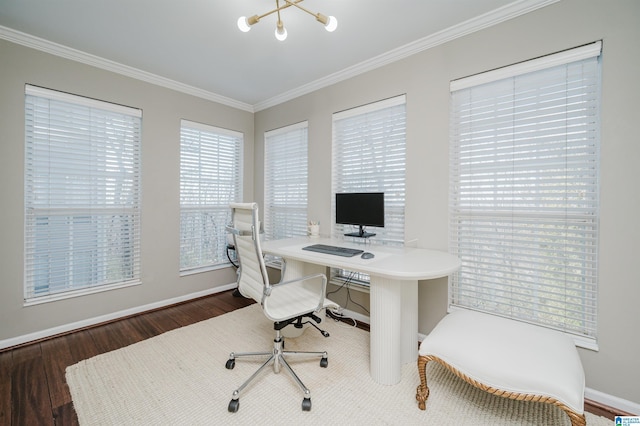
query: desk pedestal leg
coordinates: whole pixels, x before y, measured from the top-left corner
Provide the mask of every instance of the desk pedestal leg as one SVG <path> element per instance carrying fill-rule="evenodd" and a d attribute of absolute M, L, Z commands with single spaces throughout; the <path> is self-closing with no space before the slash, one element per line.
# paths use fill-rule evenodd
<path fill-rule="evenodd" d="M 402 337 L 400 332 L 402 319 L 401 308 L 402 293 L 400 283 L 395 280 L 371 276 L 370 299 L 370 372 L 373 380 L 380 384 L 391 385 L 399 383 L 401 378 L 401 367 L 402 363 L 401 348 Z"/>
<path fill-rule="evenodd" d="M 402 364 L 413 363 L 417 362 L 418 350 L 418 281 L 401 281 L 397 283 L 402 287 L 401 327 L 402 339 Z"/>
<path fill-rule="evenodd" d="M 393 385 L 400 382 L 402 365 L 417 361 L 418 345 L 418 290 L 417 281 L 395 280 L 371 276 L 370 299 L 370 371 L 373 379 L 378 383 L 388 385 Z"/>

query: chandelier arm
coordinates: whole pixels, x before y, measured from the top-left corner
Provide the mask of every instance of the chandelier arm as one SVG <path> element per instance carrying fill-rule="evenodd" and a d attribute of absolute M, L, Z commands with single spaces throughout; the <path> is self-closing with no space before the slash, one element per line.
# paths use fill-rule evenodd
<path fill-rule="evenodd" d="M 282 7 L 296 6 L 295 7 L 313 16 L 318 20 L 320 21 L 320 14 L 318 13 L 314 13 L 303 7 L 298 4 L 299 3 L 303 1 L 304 0 L 298 0 L 292 1 L 288 0 L 284 0 L 284 2 L 288 4 L 287 5 Z"/>
<path fill-rule="evenodd" d="M 279 11 L 282 8 L 277 8 L 275 9 L 274 9 L 261 15 L 258 15 L 257 18 L 258 21 L 263 18 Z"/>
<path fill-rule="evenodd" d="M 277 12 L 277 25 L 279 29 L 282 25 L 280 13 L 281 8 L 279 2 L 279 0 L 276 0 Z"/>
<path fill-rule="evenodd" d="M 278 7 L 272 10 L 261 15 L 257 15 L 257 19 L 258 21 L 263 18 L 272 14 L 281 11 L 279 10 L 283 10 L 292 6 L 296 6 L 296 4 L 301 2 L 305 0 L 296 0 L 293 2 L 288 1 L 284 0 L 286 4 L 282 6 L 278 6 Z"/>

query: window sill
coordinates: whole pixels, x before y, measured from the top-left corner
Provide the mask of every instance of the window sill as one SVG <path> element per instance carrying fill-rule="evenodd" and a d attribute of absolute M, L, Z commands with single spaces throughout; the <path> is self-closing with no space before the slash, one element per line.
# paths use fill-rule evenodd
<path fill-rule="evenodd" d="M 136 286 L 143 283 L 139 280 L 136 280 L 123 283 L 112 284 L 74 290 L 50 295 L 33 297 L 25 300 L 23 306 L 26 307 L 73 298 L 93 294 L 129 287 Z"/>
<path fill-rule="evenodd" d="M 202 273 L 213 271 L 230 267 L 233 265 L 229 262 L 225 263 L 191 269 L 181 270 L 179 274 L 181 278 L 182 277 Z"/>

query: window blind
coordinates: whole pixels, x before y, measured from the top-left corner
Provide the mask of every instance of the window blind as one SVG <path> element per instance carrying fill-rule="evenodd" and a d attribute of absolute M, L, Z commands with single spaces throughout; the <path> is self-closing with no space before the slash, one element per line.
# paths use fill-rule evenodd
<path fill-rule="evenodd" d="M 140 282 L 140 179 L 141 167 L 140 136 L 142 114 L 140 110 L 28 85 L 25 90 L 25 299 L 28 303 L 68 297 L 97 289 Z"/>
<path fill-rule="evenodd" d="M 385 228 L 375 228 L 375 242 L 382 244 L 400 245 L 404 243 L 405 174 L 406 160 L 406 96 L 403 95 L 333 114 L 332 199 L 333 234 L 341 237 L 344 233 L 357 231 L 357 227 L 335 223 L 335 193 L 348 192 L 384 192 Z M 332 277 L 362 284 L 369 285 L 369 275 L 333 268 L 331 272 Z"/>
<path fill-rule="evenodd" d="M 189 121 L 182 119 L 180 142 L 180 272 L 186 272 L 228 263 L 226 253 L 227 237 L 225 227 L 231 220 L 230 203 L 242 201 L 242 156 L 243 134 L 238 132 Z"/>
<path fill-rule="evenodd" d="M 400 245 L 404 243 L 405 174 L 406 160 L 406 103 L 405 94 L 396 97 L 333 114 L 333 145 L 332 190 L 333 194 L 343 192 L 385 192 L 385 228 L 376 228 L 375 242 Z M 335 224 L 335 197 L 332 197 L 333 231 L 336 236 L 355 231 L 348 225 Z"/>
<path fill-rule="evenodd" d="M 278 239 L 307 235 L 308 147 L 308 125 L 307 121 L 266 132 L 265 133 L 265 161 L 264 165 L 265 175 L 264 226 L 266 239 Z"/>
<path fill-rule="evenodd" d="M 484 311 L 564 331 L 594 343 L 596 335 L 599 192 L 599 140 L 600 42 L 574 51 L 565 52 L 471 78 L 467 81 L 452 82 L 451 105 L 450 188 L 450 251 L 461 259 L 462 267 L 450 280 L 451 305 Z"/>

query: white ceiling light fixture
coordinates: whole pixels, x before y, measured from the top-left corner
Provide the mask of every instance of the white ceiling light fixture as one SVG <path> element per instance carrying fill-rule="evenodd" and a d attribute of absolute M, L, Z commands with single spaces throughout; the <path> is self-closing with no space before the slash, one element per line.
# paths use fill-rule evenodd
<path fill-rule="evenodd" d="M 337 19 L 332 16 L 326 16 L 320 13 L 314 13 L 306 9 L 298 4 L 305 0 L 282 0 L 284 5 L 280 6 L 280 0 L 276 0 L 276 8 L 268 12 L 261 15 L 256 15 L 249 17 L 242 16 L 238 19 L 237 24 L 239 29 L 244 32 L 248 32 L 251 28 L 251 26 L 259 22 L 263 18 L 274 13 L 277 13 L 277 20 L 275 32 L 275 37 L 280 41 L 287 39 L 287 31 L 282 22 L 280 14 L 280 11 L 293 6 L 315 17 L 318 22 L 322 23 L 327 31 L 332 32 L 336 30 L 337 26 Z"/>

